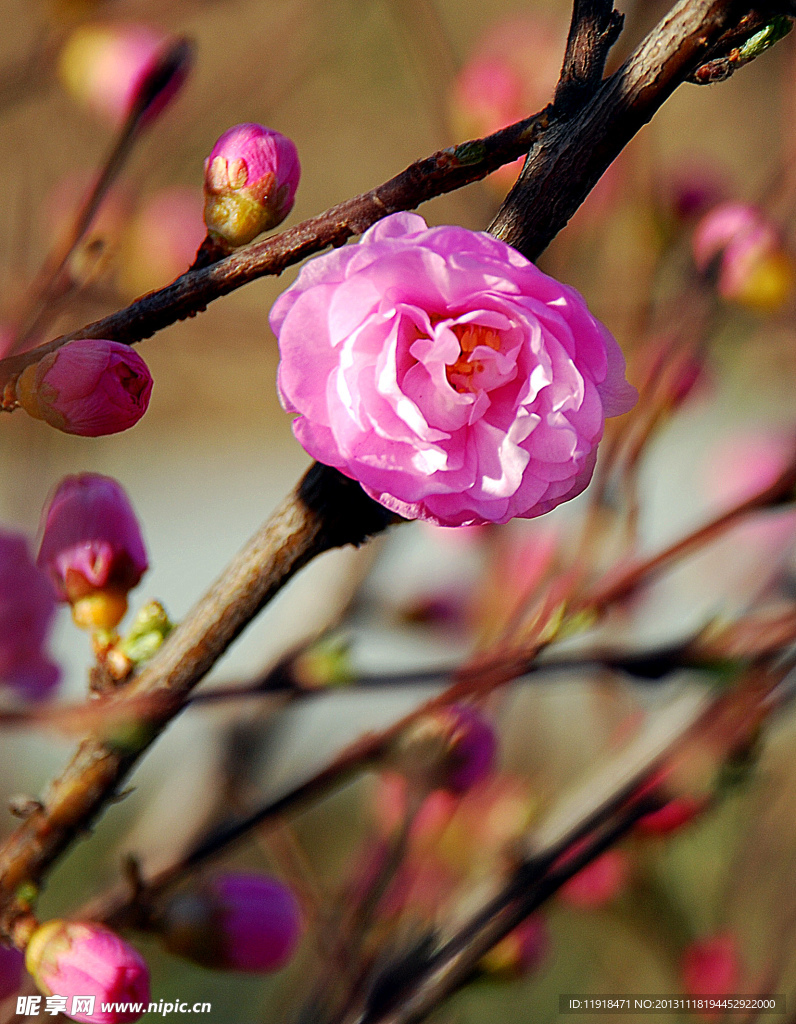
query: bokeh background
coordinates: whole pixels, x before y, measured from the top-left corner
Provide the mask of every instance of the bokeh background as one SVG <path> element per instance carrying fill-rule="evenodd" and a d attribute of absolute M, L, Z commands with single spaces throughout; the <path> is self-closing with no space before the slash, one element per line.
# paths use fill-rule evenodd
<path fill-rule="evenodd" d="M 218 135 L 233 123 L 258 120 L 294 138 L 304 172 L 289 226 L 392 176 L 412 161 L 478 131 L 459 77 L 475 54 L 519 46 L 532 112 L 549 101 L 566 34 L 570 5 L 556 0 L 178 0 L 114 0 L 93 4 L 0 0 L 0 135 L 3 157 L 0 230 L 0 325 L 9 321 L 80 190 L 113 143 L 113 127 L 65 86 L 57 66 L 73 32 L 88 22 L 145 24 L 197 40 L 197 66 L 182 93 L 137 147 L 103 216 L 103 272 L 51 318 L 48 337 L 95 319 L 181 273 L 201 238 L 202 163 Z M 41 504 L 62 475 L 91 469 L 122 481 L 143 521 L 152 566 L 138 600 L 157 596 L 179 620 L 296 481 L 308 463 L 275 396 L 276 344 L 267 322 L 270 305 L 296 272 L 257 281 L 139 346 L 156 380 L 149 412 L 135 428 L 119 436 L 89 440 L 62 435 L 19 412 L 0 421 L 0 521 L 35 536 Z M 560 992 L 679 992 L 683 950 L 702 937 L 730 934 L 736 944 L 740 992 L 776 966 L 776 991 L 794 992 L 796 817 L 792 719 L 786 714 L 772 726 L 753 769 L 704 820 L 662 843 L 626 845 L 614 888 L 596 906 L 558 901 L 546 914 L 546 952 L 540 967 L 521 980 L 480 979 L 439 1012 L 440 1019 L 465 1022 L 553 1020 Z M 670 305 L 689 276 L 688 220 L 676 217 L 677 196 L 694 182 L 721 197 L 769 201 L 788 235 L 788 168 L 793 159 L 796 50 L 790 37 L 732 79 L 708 89 L 684 85 L 633 143 L 543 259 L 542 267 L 578 287 L 630 354 L 651 331 L 665 330 Z M 543 521 L 502 527 L 501 540 L 409 525 L 364 550 L 328 553 L 302 573 L 212 673 L 215 681 L 247 679 L 297 644 L 336 625 L 344 611 L 354 666 L 388 671 L 454 664 L 471 648 L 501 590 L 536 570 L 544 531 L 566 531 L 580 513 L 577 504 Z M 285 712 L 252 702 L 184 713 L 134 774 L 134 793 L 107 813 L 89 842 L 80 843 L 54 873 L 42 905 L 44 914 L 66 912 L 117 877 L 122 853 L 136 851 L 147 872 L 169 862 L 230 800 L 242 807 L 302 777 L 363 729 L 392 720 L 430 690 L 417 687 L 386 696 L 339 692 Z M 660 546 L 721 505 L 731 484 L 770 453 L 796 422 L 793 387 L 796 352 L 792 305 L 767 318 L 729 307 L 717 318 L 700 384 L 647 452 L 641 471 L 640 544 L 645 550 Z M 607 748 L 629 717 L 667 695 L 614 679 L 572 676 L 538 689 L 521 685 L 495 702 L 503 769 L 522 779 L 535 814 Z M 712 616 L 742 610 L 761 592 L 793 596 L 792 522 L 781 515 L 762 535 L 739 531 L 660 584 L 608 628 L 635 645 L 683 635 Z M 287 1018 L 318 955 L 308 938 L 294 967 L 271 979 L 239 978 L 185 965 L 142 940 L 153 968 L 155 997 L 212 1001 L 211 1021 L 245 1024 Z M 378 817 L 379 785 L 370 777 L 299 816 L 291 825 L 318 886 L 332 902 L 343 890 Z M 0 793 L 38 793 L 69 754 L 71 738 L 8 731 L 0 735 Z M 501 184 L 483 182 L 426 204 L 427 221 L 485 228 L 499 206 Z M 90 646 L 62 611 L 53 648 L 65 669 L 64 700 L 83 694 Z M 614 65 L 669 6 L 656 0 L 624 0 L 627 24 Z M 236 853 L 232 862 L 281 870 L 279 844 L 258 836 Z M 14 825 L 0 816 L 0 836 Z"/>

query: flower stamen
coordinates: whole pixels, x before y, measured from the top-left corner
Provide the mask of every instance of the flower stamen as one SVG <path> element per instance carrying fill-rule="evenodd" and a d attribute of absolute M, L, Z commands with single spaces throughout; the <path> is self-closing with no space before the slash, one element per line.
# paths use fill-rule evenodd
<path fill-rule="evenodd" d="M 448 381 L 454 389 L 460 393 L 475 391 L 474 375 L 483 372 L 483 363 L 479 360 L 472 360 L 472 354 L 478 346 L 486 346 L 496 351 L 500 351 L 500 337 L 495 330 L 476 324 L 463 326 L 457 325 L 452 329 L 459 340 L 460 354 L 457 360 L 452 364 L 447 364 L 446 373 Z"/>

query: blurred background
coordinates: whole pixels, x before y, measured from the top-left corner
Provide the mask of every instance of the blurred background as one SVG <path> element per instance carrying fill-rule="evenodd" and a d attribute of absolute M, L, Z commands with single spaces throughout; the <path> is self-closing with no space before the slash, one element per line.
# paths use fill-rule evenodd
<path fill-rule="evenodd" d="M 202 240 L 202 164 L 218 136 L 233 123 L 256 120 L 292 137 L 300 154 L 303 178 L 286 228 L 391 177 L 417 158 L 541 109 L 552 97 L 569 21 L 569 3 L 552 0 L 141 0 L 0 0 L 0 134 L 4 156 L 0 229 L 0 331 L 12 324 L 30 282 L 114 140 L 115 120 L 89 85 L 90 32 L 122 32 L 132 24 L 197 41 L 197 64 L 182 92 L 140 141 L 75 260 L 75 293 L 53 310 L 43 340 L 96 319 L 184 272 Z M 684 85 L 629 147 L 540 262 L 544 270 L 576 286 L 621 342 L 637 384 L 674 327 L 690 340 L 687 380 L 667 405 L 635 470 L 634 546 L 653 551 L 728 504 L 780 466 L 796 420 L 793 387 L 796 347 L 788 270 L 768 303 L 709 297 L 697 281 L 690 240 L 698 220 L 720 201 L 754 202 L 773 225 L 787 267 L 792 233 L 796 41 L 791 36 L 728 81 L 709 88 Z M 681 992 L 687 984 L 688 954 L 736 990 L 794 992 L 796 942 L 794 721 L 787 713 L 772 726 L 754 764 L 711 811 L 672 836 L 630 839 L 577 891 L 550 904 L 535 936 L 539 952 L 525 970 L 486 972 L 438 1014 L 451 1022 L 556 1019 L 559 992 Z M 41 506 L 63 475 L 89 470 L 114 476 L 125 486 L 143 523 L 151 567 L 132 605 L 156 596 L 179 620 L 300 477 L 309 460 L 294 440 L 275 393 L 276 345 L 267 323 L 271 303 L 295 276 L 254 282 L 138 346 L 156 380 L 150 409 L 140 424 L 120 436 L 92 439 L 65 436 L 19 412 L 0 423 L 0 521 L 35 538 Z M 570 552 L 589 495 L 543 519 L 490 530 L 444 531 L 414 523 L 363 549 L 328 553 L 301 574 L 213 670 L 214 682 L 247 680 L 293 648 L 321 635 L 354 669 L 399 672 L 457 664 Z M 368 694 L 336 692 L 287 710 L 254 701 L 185 712 L 135 772 L 133 795 L 108 811 L 90 842 L 80 843 L 53 874 L 41 908 L 45 916 L 68 911 L 118 877 L 122 853 L 134 850 L 148 873 L 169 862 L 228 807 L 243 808 L 301 779 L 362 730 L 389 722 L 434 690 L 421 686 Z M 415 886 L 413 897 L 460 916 L 502 861 L 505 846 L 647 708 L 699 680 L 678 678 L 653 688 L 582 672 L 538 686 L 520 683 L 492 705 L 500 736 L 501 787 L 460 812 L 447 879 Z M 682 637 L 712 617 L 738 614 L 760 601 L 789 601 L 794 597 L 793 515 L 783 512 L 761 515 L 656 584 L 607 623 L 605 636 L 636 647 Z M 277 829 L 282 838 L 254 837 L 229 862 L 285 873 L 285 846 L 300 845 L 307 888 L 334 904 L 349 887 L 389 812 L 389 784 L 369 776 Z M 212 1001 L 210 1020 L 242 1024 L 288 1018 L 319 955 L 308 937 L 294 966 L 268 979 L 234 976 L 187 965 L 142 939 L 152 969 L 155 998 Z M 68 757 L 72 738 L 7 731 L 0 738 L 0 792 L 37 794 Z M 517 171 L 516 167 L 422 207 L 427 221 L 485 229 Z M 52 648 L 64 668 L 63 699 L 79 699 L 84 692 L 90 644 L 62 610 Z M 625 0 L 626 27 L 611 62 L 614 68 L 670 5 L 653 0 Z M 468 828 L 467 821 L 488 819 L 494 808 L 494 835 Z M 596 560 L 611 561 L 614 539 Z"/>

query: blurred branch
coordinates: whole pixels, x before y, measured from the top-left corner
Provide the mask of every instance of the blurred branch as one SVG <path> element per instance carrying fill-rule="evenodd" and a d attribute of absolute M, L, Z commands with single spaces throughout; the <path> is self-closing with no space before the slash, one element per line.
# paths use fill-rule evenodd
<path fill-rule="evenodd" d="M 517 868 L 502 892 L 419 965 L 410 959 L 391 965 L 388 979 L 375 979 L 368 1002 L 345 1017 L 345 1024 L 416 1024 L 468 980 L 483 955 L 584 867 L 626 834 L 639 818 L 678 794 L 677 779 L 688 778 L 690 763 L 703 764 L 706 750 L 716 768 L 753 742 L 761 723 L 777 704 L 778 689 L 788 678 L 790 666 L 769 672 L 751 671 L 737 689 L 712 699 L 689 692 L 650 715 L 640 734 L 568 797 L 561 800 L 528 836 L 525 861 Z"/>

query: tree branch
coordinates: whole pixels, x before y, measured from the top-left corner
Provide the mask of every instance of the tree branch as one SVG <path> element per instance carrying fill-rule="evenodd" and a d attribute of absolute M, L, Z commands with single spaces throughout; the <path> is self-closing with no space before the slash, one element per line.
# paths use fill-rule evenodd
<path fill-rule="evenodd" d="M 608 53 L 620 34 L 624 21 L 624 15 L 614 10 L 613 0 L 574 0 L 572 17 L 564 61 L 554 100 L 554 108 L 557 115 L 565 118 L 580 108 L 597 90 L 601 82 Z"/>
<path fill-rule="evenodd" d="M 647 123 L 676 87 L 708 58 L 715 43 L 749 11 L 751 5 L 734 0 L 681 0 L 637 48 L 621 69 L 603 83 L 588 103 L 574 117 L 554 123 L 533 143 L 521 175 L 488 230 L 534 261 L 564 226 L 611 163 L 642 126 Z"/>
<path fill-rule="evenodd" d="M 148 746 L 185 703 L 192 689 L 253 617 L 295 573 L 319 553 L 347 543 L 359 544 L 396 520 L 392 514 L 365 495 L 360 486 L 337 471 L 314 463 L 295 491 L 255 535 L 137 677 L 126 686 L 120 700 L 152 693 L 165 698 L 156 714 L 134 728 L 121 728 L 115 742 L 89 737 L 83 741 L 62 775 L 51 784 L 41 804 L 0 846 L 0 931 L 13 940 L 15 922 L 30 910 L 17 896 L 20 885 L 38 885 L 47 869 L 75 838 L 84 833 Z"/>

